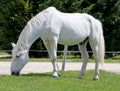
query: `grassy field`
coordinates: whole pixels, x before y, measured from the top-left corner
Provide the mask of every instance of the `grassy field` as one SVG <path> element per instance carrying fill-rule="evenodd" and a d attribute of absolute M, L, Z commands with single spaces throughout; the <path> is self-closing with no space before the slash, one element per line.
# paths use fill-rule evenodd
<path fill-rule="evenodd" d="M 109 58 L 105 59 L 105 62 L 108 63 L 120 63 L 120 56 L 116 56 L 115 58 Z M 35 62 L 49 62 L 52 61 L 48 58 L 30 58 L 30 61 Z M 75 59 L 75 57 L 73 58 L 71 57 L 70 59 L 70 57 L 65 60 L 68 62 L 82 62 L 82 61 L 80 57 L 76 57 Z M 11 58 L 0 58 L 0 62 L 5 61 L 11 61 Z M 62 62 L 63 60 L 63 58 L 59 58 L 58 56 L 57 62 Z M 95 61 L 91 58 L 87 61 L 89 62 L 93 62 Z"/>
<path fill-rule="evenodd" d="M 52 73 L 31 74 L 27 74 L 18 76 L 14 76 L 0 75 L 0 91 L 120 91 L 120 75 L 111 73 L 110 72 L 100 71 L 100 80 L 96 81 L 93 81 L 92 79 L 93 75 L 93 71 L 87 71 L 84 79 L 78 79 L 77 76 L 80 73 L 77 71 L 67 71 L 65 72 L 61 71 L 61 76 L 59 78 L 55 78 L 51 77 L 51 75 Z"/>
<path fill-rule="evenodd" d="M 66 61 L 69 62 L 82 62 L 81 57 L 78 55 L 76 56 L 69 54 L 68 53 Z M 120 55 L 116 55 L 116 56 L 108 58 L 105 59 L 105 62 L 116 63 L 120 63 Z M 30 61 L 31 61 L 35 62 L 33 61 L 37 62 L 35 61 L 40 62 L 50 62 L 50 59 L 48 58 L 31 58 L 30 56 Z M 63 55 L 59 55 L 57 58 L 57 62 L 62 62 L 63 60 Z M 0 61 L 11 61 L 11 58 L 0 58 Z M 0 51 L 0 55 L 6 55 L 9 53 L 1 52 Z M 93 58 L 89 58 L 88 62 L 94 62 Z"/>
<path fill-rule="evenodd" d="M 108 72 L 102 71 L 100 71 L 100 80 L 96 81 L 94 81 L 92 80 L 93 76 L 93 71 L 87 71 L 84 79 L 78 79 L 77 77 L 79 73 L 78 71 L 69 71 L 63 72 L 65 71 L 60 71 L 60 75 L 61 74 L 59 78 L 54 78 L 50 75 L 52 75 L 52 73 L 44 73 L 36 74 L 30 73 L 32 74 L 26 74 L 18 76 L 2 75 L 0 75 L 0 91 L 120 91 L 120 74 L 116 74 Z M 75 56 L 69 55 L 67 57 L 67 62 L 80 62 L 82 61 L 80 57 L 79 56 Z M 105 59 L 105 62 L 116 63 L 120 63 L 120 55 L 112 58 L 109 58 Z M 30 61 L 44 62 L 48 62 L 51 60 L 48 58 L 30 58 Z M 11 61 L 11 58 L 0 58 L 0 61 Z M 62 56 L 58 56 L 57 62 L 62 62 Z M 89 62 L 94 62 L 93 58 L 89 59 Z"/>

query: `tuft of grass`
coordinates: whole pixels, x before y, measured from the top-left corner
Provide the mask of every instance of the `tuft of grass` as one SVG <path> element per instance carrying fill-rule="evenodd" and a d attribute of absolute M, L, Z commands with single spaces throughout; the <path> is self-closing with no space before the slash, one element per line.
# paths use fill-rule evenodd
<path fill-rule="evenodd" d="M 93 81 L 92 79 L 94 71 L 91 70 L 86 72 L 86 75 L 84 79 L 78 79 L 77 77 L 79 73 L 78 71 L 69 71 L 63 72 L 65 71 L 60 71 L 61 76 L 57 78 L 53 78 L 51 75 L 52 73 L 36 73 L 25 74 L 18 76 L 0 75 L 0 91 L 119 91 L 120 89 L 120 76 L 119 74 L 115 74 L 108 72 L 106 72 L 101 70 L 100 73 L 100 80 L 96 81 Z"/>

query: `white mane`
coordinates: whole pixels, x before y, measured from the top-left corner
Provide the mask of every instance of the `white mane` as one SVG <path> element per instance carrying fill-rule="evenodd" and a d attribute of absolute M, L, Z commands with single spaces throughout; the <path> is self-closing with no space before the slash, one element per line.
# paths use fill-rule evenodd
<path fill-rule="evenodd" d="M 49 23 L 48 19 L 49 21 L 53 14 L 54 14 L 59 11 L 55 10 L 57 9 L 53 7 L 50 7 L 46 9 L 39 13 L 28 22 L 32 24 L 35 26 L 38 24 L 40 24 L 40 20 L 41 21 L 47 20 Z"/>
<path fill-rule="evenodd" d="M 20 45 L 24 43 L 24 44 L 29 40 L 25 38 L 29 38 L 28 37 L 30 34 L 33 26 L 35 27 L 33 28 L 38 28 L 39 26 L 39 24 L 40 26 L 42 22 L 46 20 L 49 20 L 53 13 L 57 11 L 56 8 L 52 7 L 50 7 L 46 9 L 36 15 L 35 17 L 31 18 L 32 19 L 28 21 L 28 22 L 22 31 L 18 39 L 17 45 Z M 35 30 L 36 29 L 32 30 L 35 31 Z M 49 25 L 48 23 L 47 25 Z M 28 35 L 28 33 L 29 33 L 29 34 Z"/>

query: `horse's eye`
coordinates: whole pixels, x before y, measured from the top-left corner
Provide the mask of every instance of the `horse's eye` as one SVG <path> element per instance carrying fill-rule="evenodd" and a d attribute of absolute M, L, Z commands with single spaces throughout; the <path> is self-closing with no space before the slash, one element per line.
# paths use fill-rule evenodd
<path fill-rule="evenodd" d="M 16 54 L 16 58 L 19 58 L 18 54 L 17 56 Z"/>
<path fill-rule="evenodd" d="M 16 58 L 19 58 L 20 56 L 20 54 L 18 54 L 17 53 Z"/>

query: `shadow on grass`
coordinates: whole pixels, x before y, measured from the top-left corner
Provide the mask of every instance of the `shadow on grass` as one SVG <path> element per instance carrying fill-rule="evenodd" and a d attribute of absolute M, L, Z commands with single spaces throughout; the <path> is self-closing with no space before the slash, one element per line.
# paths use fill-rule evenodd
<path fill-rule="evenodd" d="M 45 73 L 34 73 L 22 74 L 19 76 L 30 77 L 44 77 L 57 78 L 55 77 L 52 76 L 52 72 L 47 72 Z M 64 71 L 60 70 L 59 73 L 59 77 L 58 78 L 62 78 L 60 77 L 65 78 L 75 78 L 73 77 L 77 78 L 77 74 L 78 75 L 77 73 L 80 73 L 75 71 L 76 72 L 73 71 Z M 76 73 L 76 76 L 75 74 Z M 68 74 L 69 74 L 69 75 L 68 76 Z M 73 76 L 73 74 L 74 74 L 74 75 Z"/>
<path fill-rule="evenodd" d="M 59 75 L 60 74 L 58 78 L 63 79 L 75 79 L 81 81 L 84 79 L 80 79 L 78 78 L 79 72 L 80 71 L 59 71 Z M 36 73 L 22 74 L 19 76 L 24 77 L 36 77 L 47 78 L 51 78 L 51 79 L 55 77 L 52 77 L 52 72 L 48 72 L 46 73 Z M 100 81 L 104 81 L 106 79 L 103 79 L 108 77 L 108 74 L 112 75 L 111 76 L 111 78 L 116 78 L 116 75 L 119 75 L 114 73 L 103 71 L 104 70 L 100 70 L 100 76 L 99 74 L 100 78 Z M 94 70 L 89 70 L 87 71 L 86 72 L 86 76 L 85 74 L 84 80 L 94 81 L 93 80 Z"/>
<path fill-rule="evenodd" d="M 79 74 L 79 71 L 64 71 L 60 70 L 59 73 L 59 77 L 58 78 L 62 78 L 60 77 L 65 78 L 78 79 L 80 78 L 78 78 Z M 44 77 L 57 78 L 55 77 L 52 76 L 52 72 L 48 72 L 46 73 L 34 73 L 22 74 L 19 76 L 30 77 Z M 93 74 L 92 72 L 91 74 Z M 93 73 L 93 70 L 92 71 Z"/>
<path fill-rule="evenodd" d="M 51 76 L 52 73 L 30 73 L 28 74 L 22 74 L 19 76 L 23 76 L 32 77 L 34 76 L 39 77 L 52 77 L 52 74 Z"/>
<path fill-rule="evenodd" d="M 42 73 L 34 73 L 22 74 L 19 76 L 28 77 L 38 77 L 47 78 L 45 77 L 50 78 L 60 78 L 65 79 L 63 78 L 72 79 L 80 79 L 78 77 L 79 71 L 59 71 L 59 77 L 54 77 L 52 76 L 52 72 Z"/>

